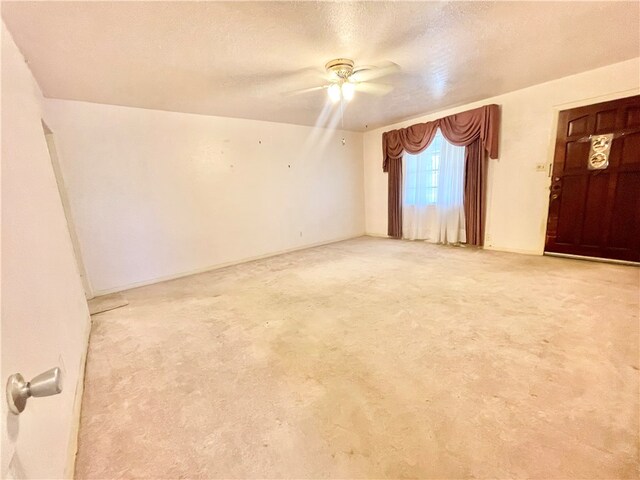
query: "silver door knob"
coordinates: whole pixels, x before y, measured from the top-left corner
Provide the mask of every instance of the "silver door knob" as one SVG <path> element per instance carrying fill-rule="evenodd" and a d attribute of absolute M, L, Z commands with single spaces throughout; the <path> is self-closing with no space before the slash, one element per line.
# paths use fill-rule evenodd
<path fill-rule="evenodd" d="M 30 382 L 26 382 L 21 374 L 17 373 L 10 376 L 7 382 L 6 391 L 6 396 L 10 411 L 16 415 L 22 412 L 26 406 L 26 402 L 29 397 L 44 397 L 58 394 L 62 392 L 62 373 L 59 367 L 55 367 L 33 378 Z"/>

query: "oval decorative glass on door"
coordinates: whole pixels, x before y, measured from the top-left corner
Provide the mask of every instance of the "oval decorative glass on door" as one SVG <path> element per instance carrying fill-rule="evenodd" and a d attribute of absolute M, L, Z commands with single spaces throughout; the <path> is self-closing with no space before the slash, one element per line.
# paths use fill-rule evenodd
<path fill-rule="evenodd" d="M 591 141 L 591 146 L 588 159 L 588 170 L 597 170 L 606 169 L 608 166 L 608 160 L 611 147 L 611 143 L 613 138 L 613 134 L 606 134 L 602 135 L 592 135 L 589 137 Z"/>

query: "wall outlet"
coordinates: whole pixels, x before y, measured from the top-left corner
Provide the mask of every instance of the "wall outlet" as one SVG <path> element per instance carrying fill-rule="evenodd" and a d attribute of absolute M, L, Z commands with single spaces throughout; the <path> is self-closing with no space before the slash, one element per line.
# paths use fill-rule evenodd
<path fill-rule="evenodd" d="M 535 165 L 535 171 L 540 172 L 546 172 L 547 170 L 547 164 L 545 163 L 539 163 Z"/>
<path fill-rule="evenodd" d="M 492 246 L 492 236 L 490 233 L 486 233 L 485 236 L 485 244 L 488 246 Z"/>

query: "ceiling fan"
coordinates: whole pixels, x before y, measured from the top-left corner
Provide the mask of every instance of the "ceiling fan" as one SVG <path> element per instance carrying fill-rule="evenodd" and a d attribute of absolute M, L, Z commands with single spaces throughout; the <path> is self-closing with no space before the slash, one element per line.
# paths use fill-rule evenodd
<path fill-rule="evenodd" d="M 370 82 L 372 80 L 395 73 L 400 69 L 397 64 L 390 62 L 377 66 L 362 66 L 356 67 L 354 60 L 343 58 L 339 58 L 327 62 L 324 68 L 326 72 L 324 78 L 328 83 L 323 85 L 290 92 L 291 96 L 326 89 L 330 100 L 335 103 L 342 101 L 348 102 L 353 99 L 356 91 L 382 96 L 387 94 L 394 88 L 390 85 Z"/>

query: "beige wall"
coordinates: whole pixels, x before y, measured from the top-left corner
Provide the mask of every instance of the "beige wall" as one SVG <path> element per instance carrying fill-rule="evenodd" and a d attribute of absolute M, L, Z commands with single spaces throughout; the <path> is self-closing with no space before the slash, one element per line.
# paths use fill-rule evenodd
<path fill-rule="evenodd" d="M 71 475 L 69 454 L 74 449 L 77 421 L 76 387 L 80 386 L 89 325 L 88 312 L 41 122 L 41 93 L 10 35 L 2 23 L 2 218 L 1 276 L 2 290 L 1 322 L 2 418 L 1 478 L 59 478 Z M 25 412 L 18 416 L 8 413 L 4 395 L 4 383 L 10 374 L 20 372 L 28 379 L 54 366 L 60 366 L 64 376 L 64 391 L 55 397 L 29 399 Z"/>
<path fill-rule="evenodd" d="M 267 122 L 226 118 L 59 100 L 46 100 L 46 121 L 53 132 L 86 270 L 95 295 L 278 252 L 364 234 L 364 211 L 362 134 Z"/>
<path fill-rule="evenodd" d="M 384 131 L 434 119 L 487 104 L 496 103 L 502 106 L 502 120 L 499 160 L 489 160 L 488 187 L 488 205 L 485 244 L 487 248 L 533 254 L 541 254 L 543 250 L 547 216 L 549 179 L 547 167 L 552 160 L 558 110 L 640 93 L 640 59 L 634 59 L 505 94 L 421 117 L 366 133 L 364 137 L 366 232 L 375 235 L 387 235 L 387 175 L 382 172 L 381 136 Z M 537 164 L 544 164 L 541 171 L 536 170 Z"/>

